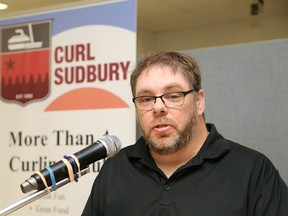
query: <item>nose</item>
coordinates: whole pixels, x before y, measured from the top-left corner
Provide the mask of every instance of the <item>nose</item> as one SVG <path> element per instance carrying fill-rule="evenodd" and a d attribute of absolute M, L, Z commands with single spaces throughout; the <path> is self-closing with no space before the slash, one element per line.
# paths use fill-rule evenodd
<path fill-rule="evenodd" d="M 153 106 L 153 109 L 154 113 L 158 113 L 162 114 L 167 113 L 167 108 L 165 104 L 165 103 L 162 98 L 158 97 L 155 99 L 155 102 Z"/>

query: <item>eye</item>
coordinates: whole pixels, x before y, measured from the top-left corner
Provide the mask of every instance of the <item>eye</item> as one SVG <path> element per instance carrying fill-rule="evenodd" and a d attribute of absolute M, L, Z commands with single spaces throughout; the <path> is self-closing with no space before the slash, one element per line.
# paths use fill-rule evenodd
<path fill-rule="evenodd" d="M 155 100 L 154 99 L 153 97 L 140 97 L 136 99 L 138 100 L 138 102 L 143 104 L 150 103 Z"/>
<path fill-rule="evenodd" d="M 180 93 L 176 93 L 178 92 L 174 93 L 168 93 L 163 96 L 165 100 L 172 101 L 179 101 L 182 97 L 183 95 Z"/>

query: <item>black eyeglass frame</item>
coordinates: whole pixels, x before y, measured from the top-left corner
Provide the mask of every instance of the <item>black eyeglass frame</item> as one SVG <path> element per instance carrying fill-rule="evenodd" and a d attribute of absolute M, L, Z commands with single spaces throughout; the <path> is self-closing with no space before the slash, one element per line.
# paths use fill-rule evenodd
<path fill-rule="evenodd" d="M 158 97 L 159 98 L 160 98 L 164 105 L 168 108 L 174 108 L 179 106 L 171 107 L 170 107 L 165 104 L 165 99 L 164 101 L 163 96 L 167 95 L 168 94 L 179 93 L 183 94 L 183 98 L 190 93 L 191 93 L 195 90 L 193 89 L 191 89 L 187 91 L 183 91 L 169 92 L 159 96 L 141 96 L 133 97 L 132 100 L 136 107 L 138 109 L 142 111 L 148 111 L 153 109 L 153 105 L 151 109 L 143 110 L 144 109 L 139 109 L 136 104 L 135 101 L 138 98 L 146 98 L 144 97 L 154 98 L 154 103 L 152 104 L 155 104 Z M 182 104 L 178 106 L 184 105 Z M 183 102 L 184 104 L 184 99 Z"/>

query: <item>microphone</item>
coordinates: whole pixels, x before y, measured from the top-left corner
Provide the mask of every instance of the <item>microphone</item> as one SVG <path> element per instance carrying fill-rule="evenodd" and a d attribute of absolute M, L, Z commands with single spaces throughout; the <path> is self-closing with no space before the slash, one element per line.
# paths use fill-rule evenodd
<path fill-rule="evenodd" d="M 111 157 L 115 155 L 120 151 L 121 147 L 121 143 L 118 137 L 109 134 L 104 136 L 98 140 L 94 143 L 83 149 L 74 154 L 73 158 L 68 156 L 66 159 L 70 164 L 75 165 L 74 159 L 76 159 L 80 168 L 79 172 L 88 167 L 92 163 L 107 157 Z M 45 188 L 45 183 L 46 183 L 46 187 L 53 184 L 53 180 L 57 182 L 69 177 L 69 172 L 67 164 L 63 160 L 51 165 L 49 169 L 46 168 L 37 173 L 34 174 L 23 183 L 20 186 L 23 193 L 29 192 L 33 190 L 41 190 Z M 52 173 L 54 179 L 51 178 L 51 171 Z M 46 182 L 43 181 L 43 177 L 45 178 Z M 76 175 L 76 171 L 72 172 Z"/>

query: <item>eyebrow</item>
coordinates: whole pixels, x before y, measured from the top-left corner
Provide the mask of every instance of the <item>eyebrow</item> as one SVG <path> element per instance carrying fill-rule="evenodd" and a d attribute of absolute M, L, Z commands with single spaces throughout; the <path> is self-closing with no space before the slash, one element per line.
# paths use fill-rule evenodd
<path fill-rule="evenodd" d="M 177 83 L 172 83 L 164 87 L 164 92 L 166 92 L 170 90 L 173 91 L 173 89 L 179 88 L 180 89 L 179 90 L 175 90 L 175 91 L 179 91 L 181 89 L 182 89 L 182 86 Z M 153 91 L 149 89 L 143 89 L 145 88 L 141 89 L 137 92 L 137 95 L 145 94 L 149 95 L 150 93 L 150 96 L 153 92 Z"/>

